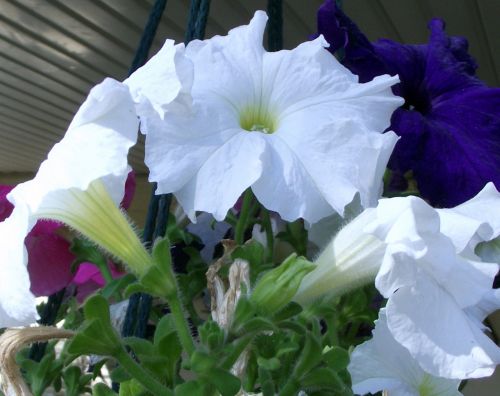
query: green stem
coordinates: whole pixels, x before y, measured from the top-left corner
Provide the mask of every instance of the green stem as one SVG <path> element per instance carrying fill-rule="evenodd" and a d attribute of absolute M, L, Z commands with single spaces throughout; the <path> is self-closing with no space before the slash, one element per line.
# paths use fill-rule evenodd
<path fill-rule="evenodd" d="M 279 396 L 295 396 L 300 390 L 300 385 L 299 381 L 296 380 L 294 376 L 291 376 L 279 393 Z"/>
<path fill-rule="evenodd" d="M 274 248 L 274 237 L 272 228 L 272 224 L 270 218 L 269 211 L 265 208 L 263 207 L 261 212 L 262 220 L 262 224 L 265 230 L 266 234 L 267 247 L 268 251 L 267 254 L 267 258 L 268 262 L 273 262 Z"/>
<path fill-rule="evenodd" d="M 190 357 L 195 350 L 195 346 L 194 343 L 189 326 L 187 321 L 178 295 L 174 294 L 168 298 L 168 302 L 174 322 L 179 339 L 182 346 Z"/>
<path fill-rule="evenodd" d="M 99 269 L 106 283 L 106 285 L 113 281 L 113 277 L 111 272 L 106 262 L 104 265 L 99 265 Z"/>
<path fill-rule="evenodd" d="M 244 241 L 244 235 L 248 221 L 250 210 L 251 205 L 253 198 L 253 193 L 249 187 L 244 194 L 243 201 L 238 221 L 236 225 L 235 234 L 235 240 L 238 245 L 242 245 Z"/>
<path fill-rule="evenodd" d="M 139 364 L 123 349 L 115 356 L 115 357 L 122 367 L 136 380 L 146 389 L 150 392 L 155 395 L 164 396 L 173 396 L 173 392 L 157 381 L 158 380 L 154 377 Z"/>

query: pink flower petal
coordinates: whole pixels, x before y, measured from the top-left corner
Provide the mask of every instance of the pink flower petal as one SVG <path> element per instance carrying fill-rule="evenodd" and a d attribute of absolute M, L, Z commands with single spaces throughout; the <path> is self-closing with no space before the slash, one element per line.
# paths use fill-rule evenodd
<path fill-rule="evenodd" d="M 45 296 L 50 295 L 60 290 L 68 285 L 71 281 L 73 276 L 70 270 L 71 265 L 75 257 L 69 250 L 70 243 L 60 236 L 51 232 L 44 233 L 39 232 L 34 235 L 28 234 L 25 240 L 25 244 L 28 251 L 28 269 L 31 285 L 31 290 L 35 296 Z M 49 229 L 53 226 L 49 225 Z"/>

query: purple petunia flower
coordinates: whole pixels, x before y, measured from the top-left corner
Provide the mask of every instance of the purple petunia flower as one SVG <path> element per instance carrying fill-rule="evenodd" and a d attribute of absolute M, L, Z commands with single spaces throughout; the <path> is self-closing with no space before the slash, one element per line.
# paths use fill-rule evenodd
<path fill-rule="evenodd" d="M 477 65 L 467 51 L 468 44 L 466 39 L 459 37 L 448 37 L 444 30 L 444 21 L 435 18 L 429 23 L 430 35 L 428 44 L 408 45 L 384 39 L 371 43 L 351 20 L 338 8 L 333 0 L 326 0 L 318 12 L 318 30 L 332 46 L 328 49 L 333 53 L 343 47 L 343 64 L 359 77 L 361 82 L 366 82 L 381 74 L 399 75 L 401 83 L 393 86 L 393 92 L 405 99 L 405 104 L 393 113 L 390 129 L 401 135 L 388 166 L 399 174 L 412 170 L 422 196 L 434 206 L 443 207 L 453 207 L 473 197 L 491 180 L 500 189 L 500 88 L 489 88 L 474 75 Z"/>

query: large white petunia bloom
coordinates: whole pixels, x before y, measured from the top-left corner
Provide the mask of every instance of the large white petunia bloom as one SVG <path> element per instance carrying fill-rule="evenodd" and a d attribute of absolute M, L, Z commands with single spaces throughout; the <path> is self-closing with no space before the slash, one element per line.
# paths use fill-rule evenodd
<path fill-rule="evenodd" d="M 498 236 L 486 222 L 474 228 L 481 233 L 472 232 L 469 226 L 471 219 L 456 215 L 472 202 L 458 206 L 453 214 L 453 225 L 441 220 L 442 211 L 433 209 L 418 197 L 381 199 L 377 208 L 366 210 L 340 231 L 316 261 L 318 268 L 305 277 L 295 298 L 298 302 L 309 303 L 324 295 L 338 295 L 375 279 L 375 285 L 384 297 L 388 298 L 387 315 L 388 326 L 395 339 L 407 349 L 425 371 L 440 377 L 453 378 L 473 378 L 491 375 L 500 360 L 500 349 L 483 333 L 484 327 L 481 322 L 487 315 L 500 307 L 500 295 L 491 289 L 499 264 L 480 261 L 479 256 L 472 257 L 468 249 L 473 249 L 478 242 Z M 484 199 L 491 186 L 487 187 L 472 200 L 477 210 L 491 211 L 490 223 L 497 221 L 500 214 L 498 195 L 496 200 Z M 496 209 L 489 207 L 496 201 Z M 454 234 L 446 234 L 452 227 Z"/>
<path fill-rule="evenodd" d="M 302 44 L 293 50 L 267 53 L 262 44 L 267 15 L 259 10 L 249 24 L 231 30 L 227 36 L 192 42 L 186 47 L 182 95 L 164 107 L 158 99 L 157 92 L 167 92 L 163 82 L 154 78 L 162 73 L 163 55 L 162 51 L 144 67 L 145 78 L 157 89 L 152 93 L 143 92 L 146 109 L 140 108 L 142 129 L 146 134 L 146 162 L 150 170 L 150 180 L 158 183 L 158 193 L 173 193 L 193 221 L 197 210 L 212 213 L 217 220 L 222 220 L 244 190 L 250 186 L 258 200 L 268 209 L 278 212 L 284 220 L 293 220 L 301 217 L 312 223 L 334 212 L 342 213 L 357 192 L 364 206 L 374 205 L 380 194 L 382 174 L 398 137 L 392 132 L 382 133 L 389 124 L 391 114 L 401 103 L 401 98 L 392 95 L 391 86 L 399 81 L 397 77 L 381 76 L 366 84 L 359 84 L 357 78 L 324 49 L 328 45 L 322 37 Z M 179 53 L 185 51 L 182 44 L 177 46 Z M 194 81 L 190 71 L 189 62 L 194 70 Z M 193 99 L 190 105 L 188 91 Z"/>
<path fill-rule="evenodd" d="M 379 316 L 372 334 L 373 338 L 356 347 L 351 355 L 348 370 L 351 375 L 353 392 L 361 395 L 386 390 L 388 395 L 407 396 L 457 396 L 462 394 L 457 390 L 461 380 L 435 377 L 423 371 L 416 360 L 412 358 L 408 351 L 395 340 L 388 328 L 385 309 L 381 309 Z"/>
<path fill-rule="evenodd" d="M 39 218 L 45 218 L 60 221 L 74 228 L 129 265 L 134 272 L 140 273 L 150 265 L 149 255 L 118 206 L 124 194 L 124 188 L 129 168 L 127 160 L 128 150 L 137 140 L 138 121 L 128 87 L 108 78 L 102 83 L 93 88 L 71 123 L 63 139 L 53 147 L 33 180 L 20 184 L 9 193 L 8 198 L 15 206 L 12 215 L 0 224 L 0 239 L 2 243 L 0 250 L 0 328 L 30 324 L 36 320 L 35 298 L 30 291 L 29 279 L 26 267 L 27 255 L 23 240 Z"/>

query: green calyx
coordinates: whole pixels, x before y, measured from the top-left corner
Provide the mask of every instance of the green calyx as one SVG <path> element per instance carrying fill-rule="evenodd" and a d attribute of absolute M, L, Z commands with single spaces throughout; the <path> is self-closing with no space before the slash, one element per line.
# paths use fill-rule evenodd
<path fill-rule="evenodd" d="M 266 273 L 258 282 L 251 295 L 250 300 L 262 313 L 269 314 L 276 313 L 290 302 L 297 291 L 304 276 L 313 270 L 316 266 L 303 257 L 292 254 L 279 266 Z"/>

